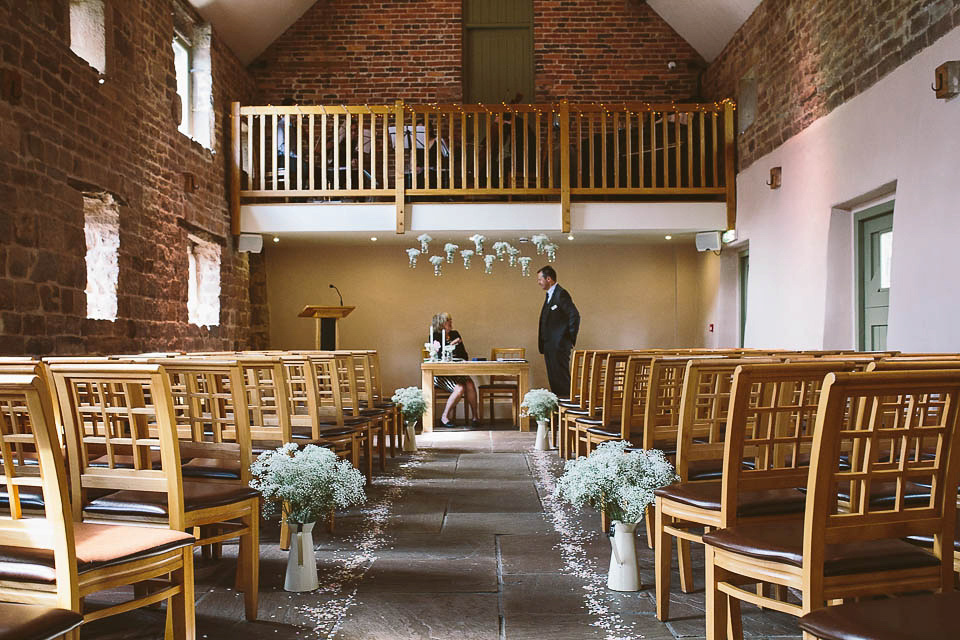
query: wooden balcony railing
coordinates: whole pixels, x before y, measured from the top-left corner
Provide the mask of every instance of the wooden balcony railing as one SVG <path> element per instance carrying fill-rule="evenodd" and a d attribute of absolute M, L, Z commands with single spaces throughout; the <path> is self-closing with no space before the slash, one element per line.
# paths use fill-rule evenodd
<path fill-rule="evenodd" d="M 679 200 L 711 198 L 727 201 L 729 229 L 734 226 L 735 199 L 733 102 L 702 104 L 647 104 L 592 105 L 556 104 L 500 105 L 404 105 L 401 101 L 391 106 L 232 106 L 232 145 L 233 159 L 231 193 L 236 234 L 241 202 L 283 198 L 336 199 L 357 198 L 393 201 L 397 206 L 397 233 L 406 230 L 406 202 L 437 196 L 466 200 L 502 197 L 556 198 L 561 203 L 562 231 L 569 231 L 569 206 L 572 199 L 654 196 Z"/>

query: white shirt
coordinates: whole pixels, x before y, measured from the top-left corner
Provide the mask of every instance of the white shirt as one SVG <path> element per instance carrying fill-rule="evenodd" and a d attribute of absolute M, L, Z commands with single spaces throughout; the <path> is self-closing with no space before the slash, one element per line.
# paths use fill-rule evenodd
<path fill-rule="evenodd" d="M 552 298 L 553 293 L 557 285 L 556 281 L 547 291 L 547 303 L 549 303 Z"/>

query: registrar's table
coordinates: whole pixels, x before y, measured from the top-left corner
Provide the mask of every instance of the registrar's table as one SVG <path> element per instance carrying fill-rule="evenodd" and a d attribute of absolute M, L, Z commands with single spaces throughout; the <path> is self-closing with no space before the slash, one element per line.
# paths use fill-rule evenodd
<path fill-rule="evenodd" d="M 421 367 L 422 373 L 422 390 L 426 405 L 426 412 L 423 418 L 423 432 L 429 432 L 433 430 L 434 417 L 434 376 L 461 376 L 482 375 L 515 376 L 518 380 L 519 392 L 521 401 L 529 388 L 529 378 L 530 364 L 527 360 L 515 361 L 472 361 L 450 362 L 423 362 Z M 530 431 L 530 418 L 519 418 L 520 431 Z"/>

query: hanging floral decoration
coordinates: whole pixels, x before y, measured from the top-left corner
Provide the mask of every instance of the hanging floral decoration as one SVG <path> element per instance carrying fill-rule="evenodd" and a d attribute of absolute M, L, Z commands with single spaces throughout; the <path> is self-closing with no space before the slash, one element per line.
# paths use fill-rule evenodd
<path fill-rule="evenodd" d="M 464 269 L 470 269 L 471 261 L 472 256 L 474 255 L 474 251 L 469 249 L 465 249 L 460 251 L 460 255 L 462 256 L 464 264 Z"/>
<path fill-rule="evenodd" d="M 536 247 L 538 255 L 543 255 L 544 251 L 544 247 L 549 241 L 549 237 L 544 234 L 535 234 L 530 238 Z"/>
<path fill-rule="evenodd" d="M 521 268 L 521 272 L 522 276 L 526 277 L 530 275 L 530 263 L 532 258 L 528 256 L 524 256 L 517 259 L 519 263 Z"/>
<path fill-rule="evenodd" d="M 498 259 L 502 261 L 509 245 L 509 243 L 501 241 L 493 243 L 493 249 L 495 252 Z"/>
<path fill-rule="evenodd" d="M 432 240 L 431 236 L 427 234 L 422 234 L 416 238 L 421 243 L 421 253 L 425 254 L 429 252 L 429 244 Z"/>
<path fill-rule="evenodd" d="M 419 249 L 414 248 L 410 248 L 406 250 L 409 262 L 409 268 L 416 268 L 418 256 L 422 253 Z"/>
<path fill-rule="evenodd" d="M 444 249 L 446 256 L 446 262 L 452 264 L 457 250 L 459 249 L 459 245 L 452 243 L 447 243 L 444 245 Z"/>
<path fill-rule="evenodd" d="M 477 255 L 483 254 L 483 244 L 486 239 L 483 235 L 479 234 L 475 234 L 468 239 L 475 244 L 475 251 Z"/>
<path fill-rule="evenodd" d="M 493 251 L 487 255 L 482 252 L 486 237 L 480 234 L 474 234 L 468 240 L 474 244 L 475 249 L 460 249 L 460 245 L 454 242 L 446 242 L 443 246 L 442 254 L 427 257 L 434 268 L 434 276 L 442 276 L 442 263 L 453 264 L 458 252 L 462 259 L 465 270 L 469 270 L 474 256 L 482 257 L 484 265 L 484 273 L 489 274 L 493 273 L 493 265 L 496 260 L 507 261 L 511 268 L 519 266 L 522 277 L 528 277 L 532 274 L 530 268 L 532 257 L 522 255 L 522 250 L 505 241 L 497 241 L 492 244 Z M 418 257 L 429 255 L 429 243 L 434 239 L 425 233 L 417 237 L 421 247 L 406 249 L 410 268 L 416 268 Z M 534 234 L 531 239 L 539 254 L 545 253 L 550 262 L 555 261 L 558 245 L 550 242 L 546 234 Z M 521 237 L 520 242 L 525 243 L 528 239 Z"/>
<path fill-rule="evenodd" d="M 544 250 L 546 254 L 547 258 L 549 262 L 554 262 L 556 258 L 557 245 L 554 243 L 549 243 L 544 246 Z"/>
<path fill-rule="evenodd" d="M 442 276 L 441 268 L 444 261 L 444 257 L 440 256 L 432 256 L 428 259 L 434 267 L 434 276 Z"/>
<path fill-rule="evenodd" d="M 517 264 L 517 260 L 521 252 L 520 250 L 512 246 L 508 246 L 507 251 L 508 258 L 510 267 L 515 267 Z"/>
<path fill-rule="evenodd" d="M 493 266 L 496 256 L 492 254 L 483 255 L 485 268 L 484 271 L 485 274 L 493 274 Z"/>

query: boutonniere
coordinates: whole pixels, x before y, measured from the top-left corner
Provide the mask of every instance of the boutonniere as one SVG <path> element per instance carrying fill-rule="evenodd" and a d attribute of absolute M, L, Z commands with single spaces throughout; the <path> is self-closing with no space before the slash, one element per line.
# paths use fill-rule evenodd
<path fill-rule="evenodd" d="M 559 306 L 555 304 L 551 306 L 551 310 L 556 310 L 558 307 Z"/>

